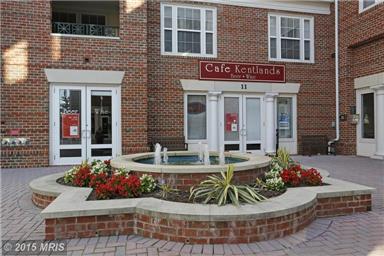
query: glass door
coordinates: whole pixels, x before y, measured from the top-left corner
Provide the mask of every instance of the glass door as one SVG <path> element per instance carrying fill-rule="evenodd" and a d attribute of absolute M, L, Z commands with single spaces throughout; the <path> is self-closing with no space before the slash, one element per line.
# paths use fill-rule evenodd
<path fill-rule="evenodd" d="M 241 107 L 241 100 L 242 100 L 241 96 L 235 96 L 227 95 L 223 97 L 224 121 L 224 151 L 241 151 L 242 144 L 241 135 L 242 114 Z"/>
<path fill-rule="evenodd" d="M 73 164 L 81 162 L 85 159 L 86 151 L 86 140 L 87 138 L 85 112 L 85 88 L 83 87 L 59 86 L 54 88 L 53 93 L 53 122 L 52 129 L 53 127 L 52 135 L 54 139 L 53 146 L 53 155 L 52 160 L 53 164 Z"/>
<path fill-rule="evenodd" d="M 97 159 L 106 160 L 116 156 L 119 151 L 118 129 L 120 122 L 120 93 L 119 88 L 109 87 L 69 86 L 54 86 L 52 90 L 51 135 L 51 163 L 55 165 L 67 165 L 78 164 L 86 160 L 91 161 Z"/>
<path fill-rule="evenodd" d="M 106 160 L 115 155 L 114 142 L 115 140 L 116 116 L 112 114 L 115 111 L 113 101 L 115 103 L 113 91 L 112 89 L 97 87 L 88 87 L 87 90 L 87 127 L 89 136 L 87 142 L 87 155 L 90 160 L 99 159 Z"/>
<path fill-rule="evenodd" d="M 244 114 L 243 123 L 242 135 L 243 139 L 243 152 L 250 152 L 254 153 L 261 152 L 261 146 L 262 142 L 261 138 L 261 117 L 262 109 L 261 111 L 262 103 L 261 105 L 262 98 L 253 96 L 243 96 L 243 110 Z"/>

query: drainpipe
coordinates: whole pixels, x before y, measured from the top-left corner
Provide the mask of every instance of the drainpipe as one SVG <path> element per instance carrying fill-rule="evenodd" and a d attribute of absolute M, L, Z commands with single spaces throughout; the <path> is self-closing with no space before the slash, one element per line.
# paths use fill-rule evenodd
<path fill-rule="evenodd" d="M 339 141 L 340 137 L 339 115 L 339 44 L 338 23 L 338 15 L 339 17 L 338 9 L 338 0 L 335 0 L 335 73 L 336 101 L 336 138 L 328 142 L 328 153 L 330 153 L 331 144 L 335 143 L 335 142 Z"/>

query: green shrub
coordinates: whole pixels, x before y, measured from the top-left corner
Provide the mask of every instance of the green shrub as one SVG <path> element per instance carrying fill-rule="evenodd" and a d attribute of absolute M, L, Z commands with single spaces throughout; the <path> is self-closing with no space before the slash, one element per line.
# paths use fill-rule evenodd
<path fill-rule="evenodd" d="M 276 170 L 280 171 L 283 169 L 289 168 L 291 165 L 296 164 L 290 156 L 289 152 L 284 148 L 279 148 L 277 152 L 276 156 L 273 157 L 271 161 L 271 170 L 274 169 L 278 169 Z"/>
<path fill-rule="evenodd" d="M 194 200 L 199 198 L 203 198 L 205 203 L 212 201 L 220 206 L 225 204 L 230 203 L 237 205 L 242 202 L 247 203 L 255 203 L 261 201 L 265 199 L 265 197 L 259 194 L 256 188 L 246 185 L 236 185 L 232 184 L 232 180 L 234 173 L 234 169 L 233 165 L 229 165 L 226 172 L 221 172 L 221 176 L 213 175 L 208 176 L 208 178 L 200 183 L 198 186 L 191 188 L 190 193 L 190 199 L 193 198 Z"/>
<path fill-rule="evenodd" d="M 159 186 L 160 190 L 160 195 L 163 199 L 167 199 L 170 194 L 178 191 L 178 189 L 176 189 L 172 188 L 172 186 L 168 184 L 162 184 Z"/>

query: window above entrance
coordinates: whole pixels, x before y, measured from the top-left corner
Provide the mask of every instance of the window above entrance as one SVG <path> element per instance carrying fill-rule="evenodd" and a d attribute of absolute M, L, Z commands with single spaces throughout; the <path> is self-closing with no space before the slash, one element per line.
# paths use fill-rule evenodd
<path fill-rule="evenodd" d="M 216 45 L 216 8 L 205 8 L 186 6 L 180 6 L 164 4 L 161 7 L 161 51 L 163 55 L 199 56 L 210 57 L 216 57 L 217 48 Z"/>
<path fill-rule="evenodd" d="M 269 59 L 279 61 L 304 62 L 314 63 L 314 32 L 313 17 L 305 17 L 285 15 L 269 14 Z"/>

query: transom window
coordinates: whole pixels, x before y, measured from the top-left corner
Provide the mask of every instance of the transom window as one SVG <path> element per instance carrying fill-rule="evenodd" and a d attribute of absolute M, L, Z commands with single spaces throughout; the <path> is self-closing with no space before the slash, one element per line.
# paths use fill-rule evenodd
<path fill-rule="evenodd" d="M 269 15 L 269 59 L 272 60 L 295 61 L 310 62 L 314 62 L 314 48 L 313 17 L 297 17 L 291 16 Z"/>
<path fill-rule="evenodd" d="M 161 18 L 161 48 L 162 54 L 169 54 L 191 56 L 203 56 L 216 57 L 216 9 L 212 8 L 202 8 L 186 6 L 162 5 Z"/>

